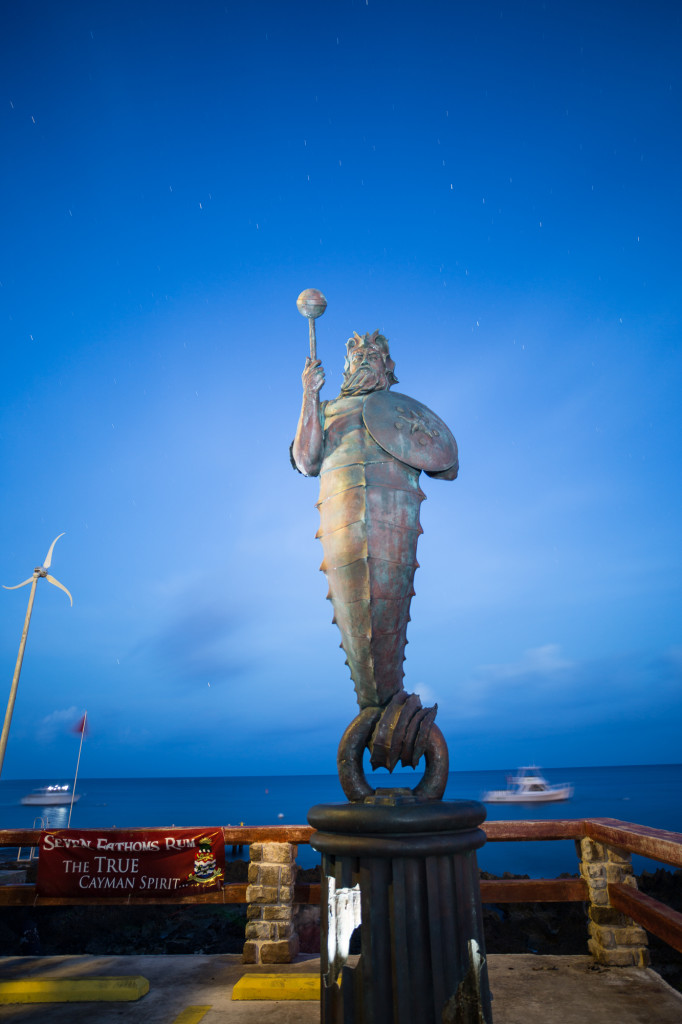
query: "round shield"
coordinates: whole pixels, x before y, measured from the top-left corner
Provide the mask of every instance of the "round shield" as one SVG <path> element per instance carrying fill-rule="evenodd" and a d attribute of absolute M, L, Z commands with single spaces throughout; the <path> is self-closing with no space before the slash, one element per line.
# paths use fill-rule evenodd
<path fill-rule="evenodd" d="M 457 443 L 450 430 L 440 418 L 424 405 L 414 399 L 396 392 L 378 391 L 369 395 L 364 403 L 363 414 L 365 425 L 375 441 L 390 454 L 411 467 L 430 472 L 442 472 L 454 466 L 458 459 Z"/>

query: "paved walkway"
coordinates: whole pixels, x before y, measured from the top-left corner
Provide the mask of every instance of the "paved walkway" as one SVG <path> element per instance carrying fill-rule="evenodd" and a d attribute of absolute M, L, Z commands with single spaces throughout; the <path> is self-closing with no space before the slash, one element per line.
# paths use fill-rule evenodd
<path fill-rule="evenodd" d="M 232 986 L 246 971 L 272 973 L 276 970 L 310 973 L 319 970 L 319 959 L 310 957 L 283 968 L 256 968 L 243 966 L 238 955 L 206 956 L 153 956 L 9 958 L 0 961 L 0 981 L 33 976 L 61 978 L 112 975 L 142 975 L 150 981 L 150 992 L 137 1002 L 0 1005 L 0 1021 L 21 1024 L 123 1024 L 270 1024 L 317 1024 L 320 1018 L 318 1002 L 232 1002 Z M 682 1024 L 682 997 L 652 971 L 635 968 L 597 968 L 588 956 L 540 956 L 524 955 L 490 955 L 489 964 L 495 1024 Z"/>

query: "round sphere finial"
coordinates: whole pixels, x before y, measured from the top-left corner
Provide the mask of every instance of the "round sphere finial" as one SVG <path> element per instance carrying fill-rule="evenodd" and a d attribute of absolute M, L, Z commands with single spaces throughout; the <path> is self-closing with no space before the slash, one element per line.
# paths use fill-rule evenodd
<path fill-rule="evenodd" d="M 323 294 L 318 289 L 306 289 L 300 293 L 296 301 L 298 311 L 304 316 L 311 320 L 318 318 L 325 312 L 327 305 L 327 301 Z"/>

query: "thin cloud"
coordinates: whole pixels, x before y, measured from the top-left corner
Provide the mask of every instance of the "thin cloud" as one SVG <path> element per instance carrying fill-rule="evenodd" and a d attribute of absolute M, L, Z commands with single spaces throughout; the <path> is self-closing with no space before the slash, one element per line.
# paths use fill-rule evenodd
<path fill-rule="evenodd" d="M 616 716 L 620 723 L 642 721 L 679 713 L 682 676 L 682 653 L 678 647 L 654 655 L 642 652 L 580 662 L 566 658 L 558 645 L 550 644 L 527 650 L 517 662 L 481 666 L 459 690 L 461 699 L 457 706 L 458 732 L 478 729 L 477 722 L 484 722 L 489 732 L 534 730 L 539 734 L 570 728 L 579 737 L 581 730 L 593 725 L 612 726 Z M 444 707 L 445 714 L 455 722 L 449 708 Z"/>
<path fill-rule="evenodd" d="M 483 676 L 487 676 L 492 679 L 510 679 L 540 674 L 545 676 L 568 669 L 573 667 L 574 663 L 561 655 L 560 645 L 551 643 L 526 650 L 521 658 L 516 662 L 494 665 L 485 665 L 480 667 L 479 671 Z"/>
<path fill-rule="evenodd" d="M 60 734 L 64 732 L 66 727 L 75 726 L 82 715 L 82 711 L 74 705 L 68 708 L 60 710 L 55 710 L 40 720 L 37 726 L 35 736 L 37 742 L 44 744 L 50 743 Z"/>

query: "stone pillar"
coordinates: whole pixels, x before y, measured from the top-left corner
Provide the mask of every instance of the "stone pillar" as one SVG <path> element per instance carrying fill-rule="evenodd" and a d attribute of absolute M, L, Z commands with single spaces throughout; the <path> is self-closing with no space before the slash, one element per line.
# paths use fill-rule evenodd
<path fill-rule="evenodd" d="M 274 964 L 291 962 L 299 952 L 299 940 L 294 928 L 294 886 L 297 867 L 296 862 L 297 845 L 287 843 L 251 843 L 250 848 L 250 861 L 248 870 L 246 939 L 243 951 L 243 962 L 250 964 Z"/>
<path fill-rule="evenodd" d="M 589 933 L 588 948 L 598 963 L 610 966 L 649 966 L 649 955 L 645 931 L 629 917 L 611 906 L 607 887 L 609 883 L 621 883 L 637 888 L 629 852 L 584 838 L 575 842 L 580 860 L 580 872 L 587 885 L 589 894 Z"/>

